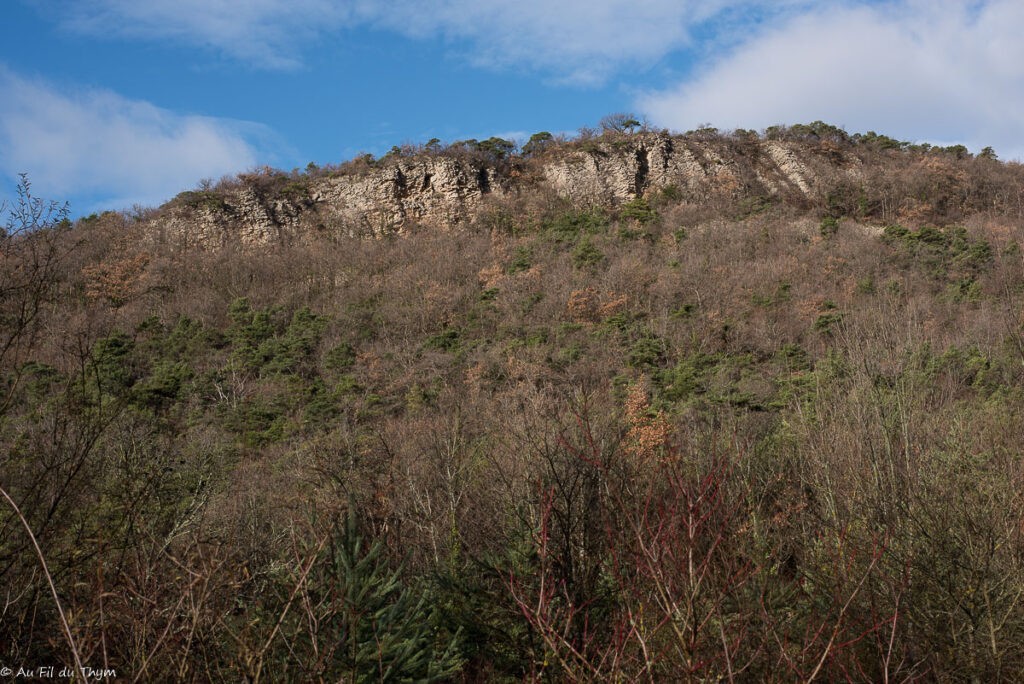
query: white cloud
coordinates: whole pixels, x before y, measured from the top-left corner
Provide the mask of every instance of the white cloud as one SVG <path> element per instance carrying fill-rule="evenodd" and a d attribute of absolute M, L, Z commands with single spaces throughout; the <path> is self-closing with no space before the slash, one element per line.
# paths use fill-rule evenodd
<path fill-rule="evenodd" d="M 375 18 L 378 24 L 412 35 L 442 34 L 449 38 L 470 41 L 474 51 L 470 58 L 475 63 L 490 66 L 522 65 L 545 70 L 574 81 L 598 82 L 607 74 L 626 65 L 651 62 L 688 43 L 690 28 L 734 5 L 755 3 L 732 0 L 561 0 L 557 2 L 526 0 L 515 2 L 488 0 L 442 0 L 433 4 L 427 13 L 417 0 L 397 0 Z"/>
<path fill-rule="evenodd" d="M 324 31 L 338 28 L 353 17 L 353 2 L 334 0 L 42 0 L 62 26 L 73 31 L 101 37 L 121 36 L 134 39 L 164 40 L 213 49 L 232 57 L 264 68 L 283 69 L 295 67 L 300 63 L 300 47 Z"/>
<path fill-rule="evenodd" d="M 800 123 L 819 119 L 857 131 L 875 130 L 895 136 L 937 143 L 961 142 L 976 150 L 990 144 L 1005 158 L 1024 158 L 1024 23 L 1024 4 L 1016 0 L 959 1 L 953 0 L 909 0 L 880 6 L 833 5 L 790 20 L 755 37 L 677 86 L 641 97 L 636 106 L 659 125 L 684 131 L 706 121 L 722 128 L 760 128 L 779 123 Z"/>
<path fill-rule="evenodd" d="M 9 178 L 23 172 L 28 174 L 40 196 L 58 199 L 73 197 L 90 198 L 90 207 L 72 207 L 74 211 L 157 204 L 205 177 L 215 178 L 255 166 L 257 159 L 255 148 L 246 138 L 264 133 L 258 126 L 198 116 L 181 115 L 107 91 L 63 91 L 46 82 L 24 78 L 0 65 L 0 173 Z"/>
<path fill-rule="evenodd" d="M 732 9 L 734 20 L 756 11 L 776 14 L 793 5 L 809 4 L 810 0 L 532 0 L 438 0 L 428 3 L 419 0 L 160 0 L 41 0 L 65 28 L 95 36 L 164 40 L 209 48 L 260 67 L 287 68 L 299 65 L 303 48 L 321 38 L 358 26 L 370 26 L 420 38 L 440 36 L 467 43 L 461 49 L 473 64 L 496 67 L 523 66 L 543 70 L 560 78 L 580 82 L 598 82 L 624 66 L 649 63 L 689 43 L 691 29 Z"/>

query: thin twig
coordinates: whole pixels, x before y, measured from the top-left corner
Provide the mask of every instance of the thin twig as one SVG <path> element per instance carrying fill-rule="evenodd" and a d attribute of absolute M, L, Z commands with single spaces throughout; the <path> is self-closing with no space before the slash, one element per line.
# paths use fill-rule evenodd
<path fill-rule="evenodd" d="M 84 682 L 89 681 L 81 662 L 78 649 L 68 623 L 53 580 L 48 568 L 45 558 L 30 525 L 13 499 L 1 485 L 0 493 L 16 513 L 32 543 L 43 571 L 48 583 L 60 617 L 66 640 L 73 655 L 78 675 Z"/>
<path fill-rule="evenodd" d="M 309 559 L 306 566 L 302 571 L 297 583 L 276 622 L 268 638 L 258 654 L 253 682 L 259 682 L 265 656 L 277 635 L 290 608 L 299 592 L 302 588 L 320 553 L 329 539 L 329 535 L 324 535 Z"/>

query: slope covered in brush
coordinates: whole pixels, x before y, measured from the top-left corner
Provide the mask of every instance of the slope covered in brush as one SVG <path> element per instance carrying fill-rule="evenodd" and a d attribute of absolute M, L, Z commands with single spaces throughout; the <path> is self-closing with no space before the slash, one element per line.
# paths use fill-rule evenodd
<path fill-rule="evenodd" d="M 623 132 L 540 145 L 517 154 L 469 145 L 401 151 L 385 159 L 299 174 L 261 173 L 186 193 L 165 207 L 135 217 L 109 213 L 70 224 L 56 214 L 29 232 L 3 235 L 1 480 L 39 539 L 83 660 L 151 680 L 265 679 L 302 681 L 395 675 L 468 681 L 621 680 L 1017 680 L 1024 677 L 1024 484 L 1020 458 L 1024 428 L 1024 173 L 1020 167 L 960 149 L 929 149 L 814 125 L 754 134 L 699 131 L 683 136 Z M 0 512 L 0 575 L 11 590 L 0 623 L 0 656 L 6 662 L 72 662 L 53 603 L 20 522 Z M 466 181 L 450 215 L 417 212 L 441 186 L 440 167 L 459 169 Z M 344 183 L 369 189 L 355 214 L 318 188 Z M 683 159 L 684 150 L 696 160 L 692 175 L 661 175 L 659 159 Z M 245 237 L 265 224 L 275 239 Z"/>

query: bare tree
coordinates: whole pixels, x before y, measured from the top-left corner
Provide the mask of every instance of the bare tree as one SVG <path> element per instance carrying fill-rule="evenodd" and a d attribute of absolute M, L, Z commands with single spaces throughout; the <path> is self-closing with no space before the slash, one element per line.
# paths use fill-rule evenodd
<path fill-rule="evenodd" d="M 17 367 L 24 351 L 31 343 L 38 331 L 37 323 L 41 309 L 52 294 L 58 278 L 60 262 L 67 251 L 62 250 L 61 234 L 70 228 L 68 205 L 45 201 L 31 195 L 31 183 L 23 173 L 17 186 L 17 197 L 13 202 L 0 203 L 0 370 L 15 371 L 15 377 L 0 400 L 0 414 L 5 409 L 17 384 Z"/>
<path fill-rule="evenodd" d="M 641 122 L 633 113 L 612 113 L 602 118 L 599 123 L 602 130 L 608 132 L 616 132 L 620 133 L 627 132 L 633 132 L 633 130 L 641 126 Z"/>

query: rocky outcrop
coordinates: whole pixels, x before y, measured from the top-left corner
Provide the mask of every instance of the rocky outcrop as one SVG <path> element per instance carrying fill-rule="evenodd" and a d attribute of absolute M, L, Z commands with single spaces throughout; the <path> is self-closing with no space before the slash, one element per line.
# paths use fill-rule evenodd
<path fill-rule="evenodd" d="M 785 177 L 790 182 L 804 194 L 810 194 L 812 190 L 809 180 L 813 175 L 806 166 L 801 162 L 792 149 L 788 148 L 779 142 L 771 141 L 764 144 L 764 148 L 778 169 Z"/>
<path fill-rule="evenodd" d="M 442 156 L 435 156 L 420 160 L 402 160 L 362 177 L 327 177 L 313 186 L 311 197 L 328 221 L 333 218 L 354 227 L 362 227 L 376 234 L 390 231 L 411 221 L 448 225 L 462 221 L 486 193 L 501 192 L 504 186 L 495 169 Z"/>
<path fill-rule="evenodd" d="M 414 223 L 446 228 L 468 220 L 486 197 L 514 193 L 527 181 L 579 203 L 613 205 L 671 186 L 675 192 L 696 202 L 714 196 L 814 195 L 818 178 L 832 170 L 802 147 L 793 143 L 717 137 L 706 139 L 648 133 L 597 138 L 558 145 L 534 159 L 492 165 L 470 155 L 426 154 L 410 157 L 388 158 L 360 167 L 318 175 L 250 174 L 232 186 L 183 194 L 162 209 L 153 225 L 157 238 L 213 246 L 235 241 L 256 246 L 326 234 L 382 234 L 399 231 Z"/>
<path fill-rule="evenodd" d="M 696 201 L 715 195 L 798 193 L 807 196 L 814 194 L 817 172 L 810 167 L 813 162 L 802 160 L 797 146 L 776 141 L 752 141 L 694 140 L 666 135 L 638 135 L 603 144 L 581 145 L 576 150 L 545 166 L 545 179 L 550 186 L 562 195 L 590 202 L 622 202 L 652 191 L 673 186 L 677 191 Z"/>
<path fill-rule="evenodd" d="M 152 223 L 152 236 L 161 241 L 178 243 L 188 246 L 219 246 L 234 242 L 249 245 L 264 245 L 278 243 L 300 233 L 303 219 L 308 213 L 310 203 L 290 198 L 271 198 L 260 192 L 256 186 L 243 183 L 237 187 L 201 192 L 184 193 L 164 207 Z"/>
<path fill-rule="evenodd" d="M 502 177 L 494 167 L 446 156 L 438 155 L 416 159 L 405 159 L 379 163 L 368 171 L 333 174 L 295 179 L 283 176 L 252 174 L 240 177 L 240 184 L 211 191 L 184 193 L 162 209 L 153 226 L 156 239 L 194 245 L 218 246 L 233 241 L 251 245 L 265 245 L 330 233 L 382 235 L 400 230 L 411 222 L 450 226 L 464 221 L 485 195 L 504 192 L 509 179 Z"/>
<path fill-rule="evenodd" d="M 545 167 L 545 177 L 552 187 L 560 194 L 590 201 L 622 202 L 644 194 L 649 190 L 674 186 L 692 191 L 698 191 L 711 183 L 714 177 L 727 173 L 725 161 L 711 149 L 704 149 L 667 136 L 637 136 L 631 139 L 621 139 L 611 144 L 589 145 L 585 144 L 572 153 Z"/>

